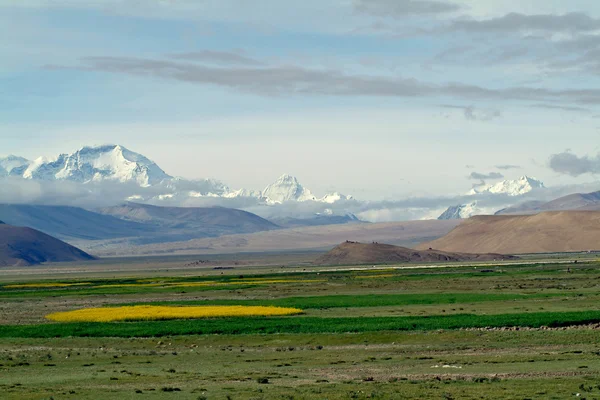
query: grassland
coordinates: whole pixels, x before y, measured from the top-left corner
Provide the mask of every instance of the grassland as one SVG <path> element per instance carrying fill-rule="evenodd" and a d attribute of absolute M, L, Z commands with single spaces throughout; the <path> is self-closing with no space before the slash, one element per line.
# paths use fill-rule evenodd
<path fill-rule="evenodd" d="M 333 268 L 246 267 L 233 270 L 198 269 L 179 274 L 170 271 L 98 277 L 77 272 L 77 278 L 65 274 L 63 280 L 38 275 L 0 283 L 0 397 L 20 399 L 60 398 L 85 399 L 173 398 L 194 399 L 386 399 L 419 398 L 461 399 L 500 398 L 600 398 L 600 263 L 590 258 L 573 265 L 555 262 L 425 268 L 394 269 L 382 266 L 355 269 Z M 47 314 L 83 309 L 142 305 L 200 307 L 240 306 L 251 307 L 286 307 L 304 310 L 302 315 L 244 317 L 96 323 L 47 321 Z"/>

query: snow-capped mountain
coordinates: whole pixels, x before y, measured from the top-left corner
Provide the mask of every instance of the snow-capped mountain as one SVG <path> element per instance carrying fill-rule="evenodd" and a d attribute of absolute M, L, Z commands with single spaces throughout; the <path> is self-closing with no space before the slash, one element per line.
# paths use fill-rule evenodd
<path fill-rule="evenodd" d="M 526 176 L 522 176 L 516 180 L 504 180 L 495 184 L 486 184 L 472 188 L 467 194 L 470 195 L 474 195 L 487 193 L 492 194 L 505 194 L 509 196 L 518 196 L 523 195 L 537 189 L 544 189 L 545 187 L 543 183 L 535 178 Z"/>
<path fill-rule="evenodd" d="M 317 199 L 309 190 L 301 185 L 296 178 L 288 174 L 284 174 L 273 183 L 269 185 L 263 190 L 262 195 L 268 201 L 275 203 L 283 203 L 289 201 L 297 201 L 301 202 L 306 201 L 316 201 Z"/>
<path fill-rule="evenodd" d="M 71 154 L 62 154 L 52 159 L 41 157 L 30 163 L 21 176 L 26 179 L 51 180 L 66 180 L 82 183 L 106 181 L 115 181 L 123 183 L 133 182 L 142 187 L 146 187 L 157 184 L 172 177 L 165 173 L 157 164 L 140 154 L 131 151 L 119 145 L 108 145 L 97 147 L 84 147 Z"/>
<path fill-rule="evenodd" d="M 323 198 L 319 199 L 320 202 L 331 204 L 335 203 L 342 200 L 354 200 L 353 196 L 349 195 L 344 195 L 337 192 L 333 192 L 335 193 L 325 195 Z"/>
<path fill-rule="evenodd" d="M 0 176 L 20 175 L 24 172 L 22 171 L 32 162 L 24 158 L 12 155 L 8 156 L 0 159 Z"/>
<path fill-rule="evenodd" d="M 506 180 L 493 184 L 484 184 L 474 187 L 466 195 L 473 196 L 486 194 L 489 195 L 506 195 L 512 197 L 522 196 L 534 190 L 545 189 L 544 183 L 534 177 L 522 176 L 515 180 Z M 451 206 L 437 218 L 442 220 L 453 219 L 463 219 L 468 218 L 474 215 L 485 215 L 494 213 L 491 208 L 485 208 L 476 201 L 470 203 Z"/>
<path fill-rule="evenodd" d="M 261 191 L 244 189 L 230 190 L 223 182 L 212 179 L 189 180 L 169 175 L 154 162 L 141 154 L 131 151 L 120 145 L 105 145 L 96 147 L 84 147 L 71 154 L 61 154 L 53 158 L 40 157 L 32 162 L 22 157 L 10 156 L 0 159 L 0 176 L 15 176 L 31 180 L 54 181 L 58 180 L 71 181 L 83 184 L 107 182 L 129 183 L 133 184 L 124 199 L 128 201 L 184 203 L 188 200 L 211 197 L 227 199 L 244 198 L 255 199 L 260 205 L 275 205 L 291 201 L 296 202 L 312 201 L 332 204 L 342 200 L 351 200 L 353 196 L 347 196 L 337 193 L 328 194 L 320 199 L 313 195 L 311 191 L 301 185 L 295 177 L 285 174 Z"/>
<path fill-rule="evenodd" d="M 259 191 L 244 189 L 238 189 L 240 190 L 231 191 L 226 193 L 221 197 L 228 198 L 236 198 L 240 197 L 257 198 L 259 199 L 262 198 L 262 193 L 263 192 Z"/>
<path fill-rule="evenodd" d="M 465 219 L 470 217 L 473 215 L 480 213 L 480 211 L 477 207 L 477 202 L 472 202 L 472 203 L 461 205 L 451 206 L 440 215 L 437 219 L 442 220 Z"/>
<path fill-rule="evenodd" d="M 332 204 L 342 200 L 352 200 L 353 196 L 344 195 L 337 192 L 325 195 L 323 198 L 318 198 L 308 189 L 301 185 L 297 178 L 288 174 L 284 174 L 271 184 L 266 187 L 262 192 L 244 189 L 236 190 L 222 195 L 226 198 L 247 197 L 256 198 L 267 204 L 280 204 L 291 201 L 300 202 L 311 201 Z"/>

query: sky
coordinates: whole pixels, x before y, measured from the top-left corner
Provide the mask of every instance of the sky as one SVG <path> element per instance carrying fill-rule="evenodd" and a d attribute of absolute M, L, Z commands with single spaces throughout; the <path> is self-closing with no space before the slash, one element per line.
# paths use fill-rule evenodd
<path fill-rule="evenodd" d="M 489 183 L 522 175 L 535 176 L 549 186 L 595 184 L 600 168 L 600 4 L 595 0 L 453 0 L 308 0 L 297 2 L 265 0 L 0 0 L 0 155 L 14 154 L 30 158 L 71 152 L 83 146 L 116 143 L 149 157 L 168 173 L 190 179 L 217 178 L 233 188 L 261 189 L 284 173 L 292 174 L 319 196 L 334 190 L 367 200 L 395 200 L 421 196 L 459 195 L 483 180 Z"/>

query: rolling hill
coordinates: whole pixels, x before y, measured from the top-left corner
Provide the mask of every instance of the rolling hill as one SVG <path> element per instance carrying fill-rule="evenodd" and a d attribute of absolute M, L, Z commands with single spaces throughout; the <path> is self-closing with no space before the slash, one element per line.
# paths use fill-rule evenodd
<path fill-rule="evenodd" d="M 249 233 L 280 228 L 273 223 L 252 213 L 236 209 L 217 207 L 164 207 L 134 203 L 127 203 L 119 206 L 104 208 L 98 211 L 105 215 L 109 215 L 125 221 L 141 223 L 163 229 L 187 230 L 204 232 L 206 236 L 216 236 L 235 233 Z"/>
<path fill-rule="evenodd" d="M 31 228 L 21 227 L 17 227 L 0 222 L 0 267 L 13 266 L 26 266 L 38 264 L 46 262 L 64 262 L 92 260 L 94 257 L 64 242 Z"/>
<path fill-rule="evenodd" d="M 516 215 L 533 214 L 545 211 L 589 210 L 600 210 L 600 191 L 597 192 L 587 193 L 576 193 L 561 197 L 548 202 L 534 201 L 527 202 L 511 207 L 500 210 L 495 215 Z"/>
<path fill-rule="evenodd" d="M 419 245 L 418 249 L 434 248 L 451 252 L 516 254 L 531 253 L 566 252 L 600 250 L 600 212 L 594 211 L 555 211 L 541 213 L 533 215 L 511 215 L 477 216 L 465 220 L 448 234 L 436 240 Z"/>
<path fill-rule="evenodd" d="M 348 265 L 393 263 L 418 262 L 448 262 L 471 261 L 491 261 L 509 259 L 517 258 L 516 257 L 497 254 L 477 254 L 453 253 L 429 249 L 421 251 L 403 247 L 377 243 L 361 243 L 348 241 L 337 246 L 324 255 L 318 258 L 314 263 L 320 265 Z"/>
<path fill-rule="evenodd" d="M 155 228 L 135 222 L 123 221 L 114 217 L 97 213 L 76 207 L 61 206 L 0 204 L 0 220 L 15 226 L 28 226 L 60 239 L 68 241 L 72 239 L 97 240 L 125 237 L 132 237 L 145 236 L 153 233 Z"/>
<path fill-rule="evenodd" d="M 105 209 L 96 212 L 77 207 L 61 206 L 27 205 L 0 204 L 0 219 L 13 226 L 28 226 L 70 243 L 79 245 L 88 241 L 103 240 L 135 244 L 161 243 L 220 236 L 227 234 L 248 233 L 279 228 L 278 226 L 254 214 L 234 209 L 220 208 L 193 208 L 159 207 L 130 203 L 124 205 Z"/>

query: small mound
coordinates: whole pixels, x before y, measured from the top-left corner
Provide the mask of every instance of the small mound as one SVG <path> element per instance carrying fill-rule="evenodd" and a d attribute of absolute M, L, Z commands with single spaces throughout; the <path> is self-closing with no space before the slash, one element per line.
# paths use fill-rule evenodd
<path fill-rule="evenodd" d="M 324 255 L 318 258 L 314 263 L 318 265 L 342 265 L 378 264 L 393 263 L 420 262 L 448 262 L 471 261 L 491 261 L 513 259 L 518 257 L 495 254 L 483 254 L 451 253 L 431 249 L 421 251 L 403 247 L 386 244 L 374 243 L 367 244 L 355 242 L 346 242 L 339 245 Z"/>
<path fill-rule="evenodd" d="M 142 305 L 138 306 L 129 306 L 83 309 L 65 312 L 60 312 L 47 315 L 47 319 L 58 322 L 104 322 L 127 321 L 152 321 L 182 319 L 216 318 L 221 317 L 253 317 L 294 315 L 302 313 L 301 309 L 269 306 L 157 306 Z"/>

